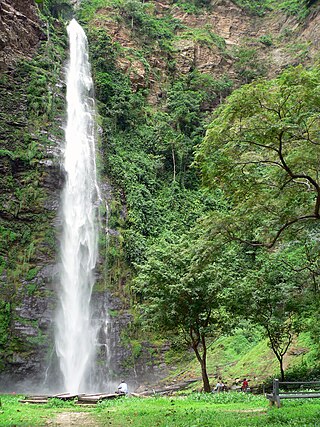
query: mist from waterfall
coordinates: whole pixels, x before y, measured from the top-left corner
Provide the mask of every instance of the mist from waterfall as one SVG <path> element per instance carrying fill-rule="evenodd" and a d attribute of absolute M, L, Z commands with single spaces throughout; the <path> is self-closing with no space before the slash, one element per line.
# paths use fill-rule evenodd
<path fill-rule="evenodd" d="M 94 282 L 94 271 L 97 259 L 97 214 L 99 195 L 97 180 L 95 154 L 95 107 L 93 95 L 93 84 L 88 56 L 87 38 L 81 26 L 73 19 L 67 28 L 69 38 L 70 54 L 66 80 L 67 88 L 67 121 L 65 132 L 64 161 L 63 165 L 66 177 L 65 185 L 62 195 L 62 220 L 60 285 L 59 293 L 60 305 L 56 318 L 55 346 L 64 380 L 65 392 L 76 393 L 88 391 L 88 378 L 94 360 L 95 336 L 95 331 L 91 324 L 90 304 L 92 289 Z"/>

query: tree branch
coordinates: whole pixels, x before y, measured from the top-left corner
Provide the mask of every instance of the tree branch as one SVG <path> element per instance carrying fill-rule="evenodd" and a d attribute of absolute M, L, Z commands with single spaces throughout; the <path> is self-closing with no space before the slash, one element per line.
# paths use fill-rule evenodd
<path fill-rule="evenodd" d="M 280 167 L 281 169 L 282 167 L 283 166 L 279 163 L 274 161 L 264 160 L 259 160 L 261 161 L 256 161 L 240 162 L 236 163 L 236 165 L 241 165 L 258 164 L 272 164 Z"/>
<path fill-rule="evenodd" d="M 275 244 L 282 233 L 290 226 L 296 223 L 304 220 L 315 219 L 319 219 L 319 215 L 307 215 L 305 216 L 299 217 L 284 224 L 278 231 L 275 236 L 270 243 L 264 243 L 257 241 L 251 241 L 243 239 L 240 238 L 236 236 L 229 230 L 226 229 L 227 234 L 229 235 L 232 240 L 235 240 L 248 245 L 258 247 L 265 247 L 271 249 Z"/>

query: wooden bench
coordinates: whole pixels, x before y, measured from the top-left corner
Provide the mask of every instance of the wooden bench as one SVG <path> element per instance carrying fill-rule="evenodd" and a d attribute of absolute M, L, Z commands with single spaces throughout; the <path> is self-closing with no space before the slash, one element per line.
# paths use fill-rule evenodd
<path fill-rule="evenodd" d="M 281 406 L 281 400 L 283 399 L 320 398 L 320 381 L 300 382 L 282 382 L 277 379 L 274 379 L 272 393 L 266 394 L 266 398 L 270 400 L 270 405 L 276 404 L 278 408 Z M 305 389 L 306 386 L 311 389 L 318 389 L 318 391 L 308 390 Z M 280 386 L 285 386 L 286 391 L 280 390 Z"/>

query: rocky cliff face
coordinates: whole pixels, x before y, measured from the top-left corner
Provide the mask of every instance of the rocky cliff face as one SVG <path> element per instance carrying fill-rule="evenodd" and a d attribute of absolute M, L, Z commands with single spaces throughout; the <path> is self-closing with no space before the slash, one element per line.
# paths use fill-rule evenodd
<path fill-rule="evenodd" d="M 19 58 L 31 57 L 40 40 L 46 38 L 45 30 L 42 26 L 37 13 L 37 8 L 32 0 L 30 3 L 23 0 L 3 0 L 0 4 L 0 71 L 4 70 Z"/>
<path fill-rule="evenodd" d="M 0 226 L 2 241 L 0 245 L 0 308 L 1 384 L 7 391 L 14 381 L 33 379 L 36 384 L 45 380 L 46 369 L 51 378 L 56 377 L 57 363 L 53 348 L 53 322 L 56 299 L 55 295 L 57 234 L 59 230 L 59 195 L 63 182 L 63 175 L 59 167 L 60 143 L 63 137 L 64 97 L 63 71 L 66 43 L 64 27 L 55 20 L 55 36 L 47 37 L 47 26 L 39 19 L 36 4 L 22 0 L 2 0 L 0 4 L 0 134 L 2 138 L 0 150 L 1 189 L 0 194 Z M 316 7 L 302 26 L 293 17 L 269 15 L 262 17 L 250 17 L 230 0 L 213 0 L 210 10 L 203 10 L 197 14 L 188 13 L 170 2 L 155 2 L 151 13 L 156 17 L 169 16 L 179 23 L 167 52 L 156 40 L 146 49 L 147 40 L 139 35 L 132 17 L 121 18 L 115 10 L 108 8 L 100 9 L 89 24 L 97 28 L 104 29 L 114 44 L 119 44 L 122 49 L 116 59 L 117 67 L 130 76 L 133 92 L 147 87 L 149 102 L 154 106 L 162 103 L 166 96 L 168 81 L 194 70 L 211 75 L 218 80 L 226 76 L 238 85 L 254 74 L 272 77 L 290 64 L 314 63 L 319 47 L 320 14 Z M 166 346 L 160 349 L 142 340 L 142 346 L 134 350 L 131 342 L 126 342 L 122 335 L 133 320 L 125 302 L 105 290 L 102 275 L 93 296 L 94 317 L 98 327 L 99 363 L 101 367 L 97 383 L 104 385 L 109 367 L 102 365 L 108 357 L 106 343 L 109 338 L 112 349 L 111 363 L 114 372 L 127 374 L 135 386 L 149 378 L 153 381 L 163 375 L 166 369 L 163 356 Z M 105 200 L 110 200 L 112 188 L 105 183 Z M 249 52 L 255 54 L 243 64 L 242 59 Z M 109 311 L 116 314 L 107 322 Z M 105 260 L 101 257 L 100 266 L 102 271 Z M 116 235 L 118 230 L 107 230 L 112 235 Z M 125 218 L 126 207 L 122 206 L 122 214 Z M 203 106 L 211 111 L 215 105 Z"/>
<path fill-rule="evenodd" d="M 248 60 L 244 67 L 255 68 L 260 64 L 260 68 L 257 72 L 270 78 L 274 77 L 286 67 L 300 63 L 311 64 L 316 60 L 319 43 L 318 33 L 320 10 L 315 5 L 305 23 L 292 16 L 288 16 L 284 13 L 274 12 L 267 13 L 262 17 L 250 15 L 230 0 L 212 0 L 210 7 L 194 14 L 185 11 L 168 0 L 154 3 L 154 8 L 150 13 L 157 17 L 162 17 L 166 16 L 179 21 L 179 27 L 176 32 L 171 52 L 171 61 L 175 62 L 175 75 L 186 74 L 192 70 L 196 69 L 203 73 L 209 74 L 216 78 L 228 75 L 237 85 L 243 83 L 240 70 L 243 60 L 242 55 L 251 51 L 252 63 Z M 129 74 L 135 90 L 147 85 L 151 92 L 150 100 L 157 103 L 157 96 L 173 71 L 168 69 L 168 63 L 164 57 L 163 51 L 156 42 L 153 47 L 152 52 L 146 55 L 147 64 L 131 54 L 135 50 L 145 51 L 145 41 L 137 35 L 133 17 L 131 25 L 118 17 L 114 9 L 107 8 L 98 10 L 91 24 L 99 28 L 104 28 L 114 43 L 119 43 L 124 49 L 125 54 L 118 58 L 118 65 L 124 72 Z M 208 31 L 219 37 L 224 46 L 220 44 L 199 37 L 199 31 Z M 149 71 L 150 77 L 146 78 Z"/>
<path fill-rule="evenodd" d="M 59 165 L 59 141 L 61 133 L 59 117 L 63 117 L 63 87 L 61 83 L 61 68 L 64 60 L 63 49 L 64 38 L 55 45 L 55 40 L 47 41 L 45 55 L 42 43 L 46 38 L 45 23 L 40 21 L 35 3 L 20 0 L 0 1 L 0 130 L 1 134 L 0 161 L 1 178 L 0 183 L 0 232 L 1 236 L 0 253 L 0 304 L 1 388 L 13 389 L 16 381 L 25 379 L 29 382 L 43 380 L 50 352 L 48 345 L 52 339 L 52 323 L 55 300 L 52 281 L 55 275 L 56 261 L 55 249 L 56 243 L 55 230 L 60 190 L 63 180 Z M 56 55 L 61 57 L 55 67 L 51 65 Z"/>

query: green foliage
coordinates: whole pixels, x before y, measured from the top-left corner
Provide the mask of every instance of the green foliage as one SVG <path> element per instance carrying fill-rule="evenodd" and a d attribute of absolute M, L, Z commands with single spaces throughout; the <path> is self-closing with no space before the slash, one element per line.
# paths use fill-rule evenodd
<path fill-rule="evenodd" d="M 203 11 L 207 9 L 211 10 L 211 2 L 208 0 L 193 0 L 189 1 L 179 0 L 173 0 L 175 5 L 176 5 L 181 9 L 187 13 L 190 14 L 199 15 L 197 14 L 203 13 Z"/>
<path fill-rule="evenodd" d="M 3 346 L 7 343 L 9 335 L 9 329 L 11 317 L 11 306 L 10 302 L 0 301 L 0 347 L 3 348 Z M 3 367 L 1 362 L 0 367 L 0 371 Z"/>
<path fill-rule="evenodd" d="M 235 310 L 245 311 L 250 301 L 249 318 L 264 327 L 271 346 L 280 364 L 281 373 L 283 377 L 283 358 L 296 333 L 303 328 L 311 329 L 314 324 L 312 312 L 318 313 L 319 296 L 318 291 L 319 280 L 317 267 L 318 245 L 315 235 L 317 229 L 319 192 L 318 175 L 318 138 L 319 100 L 315 89 L 319 84 L 319 74 L 317 69 L 306 71 L 299 67 L 287 71 L 275 81 L 260 81 L 244 87 L 232 94 L 225 105 L 220 108 L 199 151 L 198 155 L 206 185 L 214 191 L 219 186 L 227 203 L 225 209 L 212 212 L 208 217 L 207 232 L 212 229 L 216 240 L 224 242 L 224 253 L 231 242 L 238 243 L 238 248 L 234 251 L 238 264 L 230 269 L 237 272 L 237 293 L 229 299 Z M 234 277 L 230 271 L 228 275 L 231 279 L 231 293 Z"/>
<path fill-rule="evenodd" d="M 149 3 L 143 3 L 137 0 L 127 0 L 118 5 L 119 9 L 120 15 L 124 17 L 127 25 L 131 26 L 131 29 L 141 36 L 145 36 L 149 40 L 157 41 L 162 48 L 170 48 L 170 43 L 176 30 L 181 27 L 180 21 L 168 15 L 163 16 L 157 16 L 153 14 L 153 5 Z"/>
<path fill-rule="evenodd" d="M 195 43 L 225 49 L 224 42 L 207 28 L 200 30 L 185 28 L 170 16 L 171 8 L 162 13 L 151 3 L 121 0 L 114 2 L 95 0 L 83 1 L 78 15 L 87 24 L 102 129 L 101 148 L 103 159 L 102 175 L 107 175 L 115 189 L 116 200 L 107 226 L 118 233 L 108 235 L 104 244 L 109 255 L 106 270 L 107 280 L 117 294 L 127 292 L 143 305 L 143 311 L 162 332 L 179 341 L 172 333 L 179 334 L 198 323 L 197 328 L 206 337 L 220 332 L 213 322 L 205 326 L 203 322 L 209 309 L 220 318 L 229 320 L 228 309 L 242 317 L 248 300 L 252 303 L 252 321 L 273 326 L 275 343 L 281 347 L 288 333 L 313 327 L 317 336 L 316 317 L 307 312 L 307 325 L 298 322 L 301 306 L 311 298 L 311 284 L 318 281 L 316 258 L 302 249 L 309 238 L 316 254 L 316 227 L 310 226 L 309 217 L 317 206 L 318 140 L 317 132 L 319 109 L 317 72 L 291 69 L 272 82 L 260 80 L 233 93 L 225 104 L 214 113 L 214 120 L 203 143 L 204 130 L 211 119 L 212 110 L 230 93 L 232 82 L 227 77 L 216 80 L 195 70 L 185 75 L 172 75 L 163 84 L 163 76 L 152 67 L 154 51 L 160 52 L 169 72 L 174 71 L 173 46 L 178 37 L 192 37 Z M 238 83 L 248 83 L 266 74 L 268 64 L 259 62 L 257 49 L 240 45 L 232 51 Z M 138 48 L 126 50 L 113 41 L 107 33 L 105 18 L 123 26 Z M 288 2 L 242 2 L 241 5 L 260 15 L 269 10 L 290 9 Z M 134 61 L 144 68 L 145 82 L 132 83 L 129 77 L 135 72 Z M 149 83 L 155 80 L 159 86 L 157 103 L 149 106 Z M 272 37 L 268 33 L 257 40 L 263 45 L 272 46 Z M 267 323 L 263 322 L 261 307 L 272 309 Z M 135 269 L 140 273 L 134 288 L 128 289 Z M 200 166 L 200 174 L 194 167 L 194 152 L 198 146 L 197 162 Z M 199 4 L 190 3 L 183 8 L 200 10 Z M 294 265 L 303 270 L 296 281 Z M 202 177 L 206 186 L 205 190 L 198 190 Z M 120 70 L 124 63 L 129 64 L 127 73 Z M 298 239 L 299 249 L 289 241 Z M 108 8 L 108 18 L 99 9 Z M 265 250 L 264 245 L 275 251 L 274 255 Z M 307 229 L 302 230 L 301 224 L 308 224 Z M 313 300 L 312 309 L 319 312 Z M 297 55 L 307 50 L 298 48 Z M 276 244 L 280 236 L 282 246 Z"/>
<path fill-rule="evenodd" d="M 271 46 L 273 45 L 272 36 L 269 34 L 265 34 L 267 35 L 261 35 L 263 36 L 259 37 L 258 41 L 264 45 L 267 46 Z"/>
<path fill-rule="evenodd" d="M 257 49 L 245 46 L 238 46 L 233 49 L 233 55 L 235 60 L 234 67 L 237 73 L 239 78 L 242 83 L 248 83 L 257 78 L 266 75 L 266 67 L 264 63 L 260 62 L 257 53 Z"/>
<path fill-rule="evenodd" d="M 76 402 L 73 400 L 67 400 L 65 401 L 61 399 L 55 398 L 50 398 L 48 401 L 47 405 L 46 403 L 46 408 L 64 408 L 66 411 L 66 409 L 75 408 L 76 406 Z"/>
<path fill-rule="evenodd" d="M 282 11 L 290 15 L 294 15 L 301 19 L 303 19 L 307 16 L 308 12 L 308 8 L 311 4 L 311 2 L 306 0 L 256 0 L 252 1 L 248 0 L 235 0 L 233 1 L 248 12 L 255 15 L 262 16 L 268 12 L 272 10 L 277 11 Z"/>
<path fill-rule="evenodd" d="M 119 211 L 111 213 L 111 227 L 119 227 L 124 240 L 116 250 L 111 240 L 109 266 L 115 265 L 115 254 L 125 250 L 127 261 L 137 263 L 143 261 L 147 247 L 155 237 L 170 230 L 178 233 L 190 225 L 210 205 L 210 201 L 202 192 L 198 192 L 199 179 L 192 167 L 194 146 L 199 143 L 203 134 L 203 128 L 214 104 L 230 91 L 231 81 L 226 78 L 215 80 L 210 76 L 196 72 L 170 83 L 162 109 L 156 111 L 147 106 L 146 91 L 132 89 L 129 77 L 117 68 L 117 60 L 125 53 L 119 46 L 113 43 L 103 28 L 97 29 L 90 27 L 89 34 L 93 67 L 100 112 L 103 116 L 102 125 L 108 135 L 103 137 L 102 146 L 106 154 L 104 172 L 124 191 L 127 210 L 126 222 L 118 223 L 114 215 L 119 216 Z M 140 61 L 145 57 L 139 55 Z"/>
<path fill-rule="evenodd" d="M 49 422 L 56 417 L 59 412 L 63 412 L 75 410 L 75 404 L 72 402 L 55 399 L 50 399 L 48 404 L 39 404 L 29 405 L 20 403 L 19 400 L 24 399 L 26 396 L 11 394 L 13 395 L 1 395 L 1 410 L 0 427 L 17 426 L 17 427 L 34 426 L 43 426 L 44 422 L 48 421 Z"/>
<path fill-rule="evenodd" d="M 298 43 L 294 42 L 287 45 L 286 48 L 287 50 L 294 59 L 300 63 L 308 58 L 310 43 L 308 42 L 304 42 Z"/>
<path fill-rule="evenodd" d="M 308 13 L 308 1 L 306 0 L 284 0 L 286 1 L 281 1 L 277 4 L 276 8 L 285 12 L 290 15 L 295 15 L 302 19 L 307 17 Z"/>
<path fill-rule="evenodd" d="M 188 39 L 192 38 L 196 43 L 210 47 L 214 46 L 218 47 L 221 51 L 225 51 L 226 45 L 224 37 L 219 36 L 211 31 L 211 26 L 207 26 L 204 28 L 195 28 L 184 31 L 179 36 L 184 39 L 186 38 Z"/>
<path fill-rule="evenodd" d="M 269 408 L 267 399 L 263 396 L 257 396 L 241 393 L 200 394 L 195 393 L 188 397 L 152 397 L 148 399 L 130 398 L 122 398 L 103 401 L 94 407 L 81 407 L 81 413 L 98 425 L 116 427 L 127 425 L 130 420 L 133 427 L 139 427 L 155 425 L 162 427 L 183 427 L 187 425 L 200 427 L 211 426 L 213 419 L 216 426 L 231 427 L 235 425 L 242 427 L 258 426 L 262 424 L 272 427 L 282 427 L 313 426 L 317 425 L 319 406 L 317 400 L 309 399 L 289 401 L 285 401 L 281 410 Z M 0 426 L 5 427 L 12 425 L 20 427 L 29 425 L 36 426 L 54 421 L 59 413 L 67 413 L 72 421 L 74 411 L 79 423 L 79 407 L 76 408 L 73 402 L 56 401 L 56 399 L 50 399 L 50 403 L 45 405 L 23 405 L 17 401 L 24 396 L 14 395 L 1 395 L 2 404 Z"/>
<path fill-rule="evenodd" d="M 272 82 L 261 81 L 233 92 L 226 105 L 219 110 L 200 149 L 198 159 L 203 159 L 201 165 L 204 178 L 209 186 L 215 188 L 216 178 L 228 198 L 233 210 L 225 219 L 230 218 L 229 233 L 243 240 L 255 241 L 268 240 L 270 244 L 292 224 L 293 229 L 299 218 L 316 219 L 317 211 L 313 215 L 318 195 L 317 188 L 317 127 L 319 104 L 316 88 L 319 79 L 317 70 L 307 71 L 298 68 L 289 70 Z M 241 231 L 237 233 L 236 217 L 241 223 Z M 304 183 L 304 179 L 310 183 L 310 187 Z M 250 221 L 250 227 L 245 227 Z"/>
<path fill-rule="evenodd" d="M 7 362 L 11 360 L 13 352 L 28 351 L 42 344 L 47 337 L 36 337 L 33 342 L 21 342 L 12 326 L 14 320 L 11 315 L 21 303 L 23 297 L 34 294 L 38 288 L 35 283 L 30 283 L 35 278 L 39 268 L 34 266 L 41 260 L 53 258 L 54 242 L 47 243 L 47 236 L 52 234 L 52 218 L 54 213 L 45 206 L 47 191 L 43 182 L 45 176 L 42 162 L 47 155 L 46 149 L 57 136 L 61 136 L 60 121 L 56 119 L 62 114 L 63 101 L 62 90 L 59 84 L 61 76 L 61 62 L 65 57 L 65 46 L 66 38 L 63 27 L 51 17 L 49 11 L 45 17 L 46 5 L 40 6 L 41 10 L 41 18 L 48 31 L 48 39 L 40 43 L 32 59 L 20 60 L 1 83 L 0 94 L 2 100 L 0 109 L 1 117 L 0 130 L 3 137 L 0 154 L 1 164 L 5 171 L 0 178 L 1 188 L 0 202 L 1 208 L 0 247 L 0 276 L 1 346 L 0 352 L 1 360 L 1 369 L 5 369 Z"/>
<path fill-rule="evenodd" d="M 301 314 L 304 305 L 303 288 L 305 281 L 304 275 L 297 276 L 296 272 L 289 266 L 281 260 L 277 260 L 277 253 L 268 257 L 265 254 L 257 256 L 254 268 L 246 274 L 243 285 L 246 289 L 243 295 L 246 295 L 242 310 L 247 306 L 247 301 L 250 301 L 250 311 L 247 317 L 259 325 L 263 326 L 271 348 L 279 362 L 282 381 L 284 378 L 284 370 L 283 363 L 284 357 L 293 341 L 295 335 L 301 331 L 303 323 Z M 247 293 L 250 286 L 251 290 Z"/>
<path fill-rule="evenodd" d="M 70 0 L 36 0 L 36 3 L 40 5 L 41 6 L 43 11 L 46 15 L 51 16 L 55 18 L 61 18 L 66 19 L 71 17 L 73 12 L 72 4 L 71 4 Z"/>
<path fill-rule="evenodd" d="M 139 274 L 135 280 L 135 291 L 142 300 L 141 307 L 145 321 L 150 327 L 154 328 L 165 336 L 171 335 L 176 337 L 181 335 L 189 347 L 193 349 L 201 366 L 204 389 L 207 393 L 210 389 L 206 368 L 207 342 L 209 337 L 216 339 L 224 333 L 229 332 L 234 325 L 235 317 L 231 318 L 229 310 L 228 297 L 228 291 L 224 286 L 228 279 L 226 263 L 219 262 L 217 253 L 214 261 L 209 262 L 203 259 L 202 251 L 203 241 L 200 237 L 190 234 L 176 241 L 158 241 L 151 249 L 148 254 L 147 260 L 138 270 Z"/>
<path fill-rule="evenodd" d="M 94 17 L 95 11 L 101 7 L 112 6 L 112 18 L 126 27 L 133 33 L 133 37 L 136 37 L 145 44 L 157 45 L 162 49 L 170 52 L 172 49 L 172 41 L 177 30 L 183 28 L 181 22 L 177 19 L 167 14 L 163 15 L 158 14 L 155 7 L 152 3 L 147 3 L 137 0 L 119 0 L 115 2 L 97 0 L 93 2 L 84 1 L 81 5 L 81 9 L 78 14 L 80 19 L 86 21 Z"/>
<path fill-rule="evenodd" d="M 146 318 L 156 327 L 168 331 L 183 331 L 187 341 L 190 329 L 201 330 L 209 332 L 209 324 L 217 326 L 211 331 L 213 335 L 217 334 L 224 323 L 224 312 L 219 310 L 221 301 L 220 296 L 222 284 L 217 278 L 219 274 L 214 265 L 207 266 L 207 271 L 201 270 L 196 273 L 192 271 L 195 267 L 192 263 L 192 251 L 185 242 L 178 244 L 169 244 L 162 240 L 161 246 L 157 245 L 148 257 L 148 262 L 141 269 L 140 274 L 136 280 L 136 291 L 143 295 L 147 303 L 144 308 L 146 312 Z"/>
<path fill-rule="evenodd" d="M 310 427 L 316 425 L 319 407 L 316 401 L 311 402 L 308 398 L 303 402 L 286 401 L 280 410 L 268 408 L 268 403 L 264 396 L 258 396 L 242 393 L 223 393 L 206 395 L 195 393 L 190 396 L 177 398 L 172 397 L 168 398 L 157 397 L 146 399 L 125 399 L 109 401 L 104 401 L 100 406 L 100 410 L 97 420 L 104 425 L 116 426 L 126 425 L 130 419 L 134 427 L 142 427 L 146 425 L 157 425 L 161 427 L 177 427 L 192 426 L 199 427 L 211 425 L 229 427 L 236 425 L 246 427 L 264 425 L 271 427 L 294 426 L 305 425 Z"/>
<path fill-rule="evenodd" d="M 270 10 L 268 6 L 269 6 L 270 1 L 266 0 L 253 0 L 255 1 L 247 0 L 234 0 L 234 4 L 235 3 L 246 10 L 248 12 L 254 15 L 262 16 L 269 10 Z"/>
<path fill-rule="evenodd" d="M 82 0 L 79 8 L 76 9 L 75 12 L 77 19 L 83 23 L 87 23 L 89 22 L 98 16 L 99 18 L 101 14 L 99 13 L 100 9 L 112 6 L 116 3 L 119 3 L 119 1 L 109 0 Z"/>
<path fill-rule="evenodd" d="M 30 269 L 27 274 L 26 276 L 26 280 L 31 280 L 35 278 L 39 270 L 39 268 L 37 267 Z"/>

